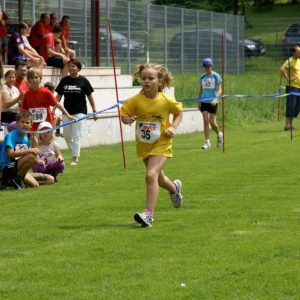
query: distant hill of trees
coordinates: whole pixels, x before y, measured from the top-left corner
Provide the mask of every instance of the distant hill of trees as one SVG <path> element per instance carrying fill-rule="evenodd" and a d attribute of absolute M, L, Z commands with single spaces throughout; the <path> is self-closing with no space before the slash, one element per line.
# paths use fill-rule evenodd
<path fill-rule="evenodd" d="M 245 9 L 245 5 L 252 5 L 257 8 L 263 8 L 267 6 L 272 6 L 277 4 L 281 4 L 284 2 L 287 4 L 298 4 L 300 0 L 288 0 L 284 1 L 268 0 L 184 0 L 186 1 L 178 0 L 152 0 L 151 3 L 159 5 L 165 5 L 174 6 L 192 9 L 210 10 L 220 12 L 226 12 L 231 11 L 235 14 L 243 14 Z"/>

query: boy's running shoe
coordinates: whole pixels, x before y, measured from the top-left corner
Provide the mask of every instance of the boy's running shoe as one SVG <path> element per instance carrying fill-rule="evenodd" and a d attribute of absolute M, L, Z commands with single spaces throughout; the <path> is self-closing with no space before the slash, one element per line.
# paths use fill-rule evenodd
<path fill-rule="evenodd" d="M 184 198 L 181 193 L 182 188 L 182 184 L 180 180 L 178 179 L 177 179 L 173 181 L 173 182 L 176 187 L 176 192 L 174 193 L 170 193 L 170 198 L 174 207 L 177 208 L 178 208 L 183 204 Z"/>
<path fill-rule="evenodd" d="M 143 213 L 136 213 L 134 216 L 135 221 L 140 224 L 144 227 L 152 227 L 153 221 L 153 217 L 146 212 L 141 212 Z"/>

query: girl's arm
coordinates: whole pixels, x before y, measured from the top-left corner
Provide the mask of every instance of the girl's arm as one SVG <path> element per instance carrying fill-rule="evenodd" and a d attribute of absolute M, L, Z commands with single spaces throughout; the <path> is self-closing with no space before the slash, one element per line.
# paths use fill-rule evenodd
<path fill-rule="evenodd" d="M 179 125 L 182 120 L 183 116 L 183 114 L 181 111 L 180 113 L 173 116 L 173 118 L 172 125 L 168 128 L 165 130 L 165 135 L 170 138 L 174 136 Z"/>
<path fill-rule="evenodd" d="M 56 153 L 55 154 L 57 161 L 61 161 L 60 162 L 64 161 L 63 157 L 59 150 L 58 150 L 54 152 Z"/>
<path fill-rule="evenodd" d="M 202 91 L 202 87 L 200 84 L 199 93 L 199 98 L 201 98 L 202 93 L 203 89 Z M 197 102 L 198 108 L 199 110 L 201 107 L 201 101 L 199 101 Z"/>
<path fill-rule="evenodd" d="M 130 125 L 136 121 L 137 117 L 138 116 L 131 116 L 133 117 L 125 116 L 121 116 L 121 121 L 125 124 L 126 124 Z"/>
<path fill-rule="evenodd" d="M 221 96 L 222 92 L 222 88 L 221 84 L 218 84 L 216 90 L 216 96 L 219 97 Z"/>

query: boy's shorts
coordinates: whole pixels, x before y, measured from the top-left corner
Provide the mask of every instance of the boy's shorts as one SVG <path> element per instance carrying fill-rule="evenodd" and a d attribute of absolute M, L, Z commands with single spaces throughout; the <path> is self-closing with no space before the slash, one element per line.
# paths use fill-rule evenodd
<path fill-rule="evenodd" d="M 7 165 L 2 171 L 2 177 L 1 188 L 11 187 L 20 188 L 15 182 L 18 170 L 18 160 L 15 160 Z"/>
<path fill-rule="evenodd" d="M 215 114 L 217 113 L 218 105 L 219 104 L 213 105 L 212 105 L 209 103 L 205 102 L 201 102 L 201 104 L 200 111 L 202 112 L 206 111 L 210 113 Z"/>

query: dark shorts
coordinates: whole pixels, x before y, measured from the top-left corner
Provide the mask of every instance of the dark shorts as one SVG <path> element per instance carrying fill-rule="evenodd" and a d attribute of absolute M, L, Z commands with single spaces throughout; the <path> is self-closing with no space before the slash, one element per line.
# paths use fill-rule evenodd
<path fill-rule="evenodd" d="M 286 101 L 286 117 L 289 118 L 293 118 L 297 117 L 300 111 L 300 96 L 294 95 L 288 95 Z M 300 89 L 293 87 L 286 86 L 286 91 L 287 93 L 291 92 L 295 92 L 300 93 Z"/>
<path fill-rule="evenodd" d="M 8 181 L 12 179 L 17 175 L 18 169 L 18 160 L 17 160 L 8 164 L 2 171 L 2 181 Z"/>
<path fill-rule="evenodd" d="M 1 121 L 5 123 L 10 123 L 14 121 L 16 121 L 17 115 L 17 113 L 13 112 L 2 112 L 1 115 Z"/>
<path fill-rule="evenodd" d="M 48 58 L 46 61 L 46 62 L 48 66 L 51 66 L 62 69 L 64 66 L 63 62 L 63 58 L 59 56 L 55 56 Z"/>
<path fill-rule="evenodd" d="M 209 103 L 203 102 L 201 102 L 201 106 L 200 111 L 202 112 L 206 111 L 210 113 L 215 114 L 217 113 L 218 105 L 219 104 L 214 105 L 214 106 Z"/>

